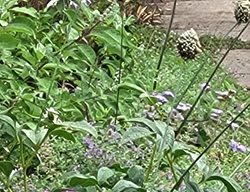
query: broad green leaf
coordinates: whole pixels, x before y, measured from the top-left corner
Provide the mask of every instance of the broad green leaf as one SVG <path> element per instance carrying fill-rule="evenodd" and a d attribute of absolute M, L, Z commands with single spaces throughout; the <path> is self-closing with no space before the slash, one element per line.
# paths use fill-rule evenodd
<path fill-rule="evenodd" d="M 7 26 L 8 24 L 9 23 L 5 21 L 0 19 L 0 25 L 3 27 Z"/>
<path fill-rule="evenodd" d="M 185 184 L 186 182 L 186 190 L 189 192 L 201 192 L 201 191 L 198 184 L 194 182 L 190 181 L 186 181 Z"/>
<path fill-rule="evenodd" d="M 197 166 L 200 171 L 206 172 L 207 169 L 208 171 L 208 165 L 206 164 L 206 160 L 204 156 L 200 158 L 196 163 Z M 192 160 L 194 161 L 199 155 L 197 152 L 188 152 L 190 155 Z"/>
<path fill-rule="evenodd" d="M 98 170 L 97 179 L 98 183 L 101 185 L 107 182 L 107 180 L 113 176 L 114 176 L 114 171 L 110 169 L 107 167 L 102 167 Z"/>
<path fill-rule="evenodd" d="M 114 164 L 110 167 L 113 169 L 117 172 L 126 173 L 128 173 L 126 172 L 130 169 L 127 167 L 122 167 L 121 164 L 117 163 L 115 164 Z"/>
<path fill-rule="evenodd" d="M 156 121 L 155 124 L 160 131 L 161 133 L 161 140 L 162 146 L 161 144 L 162 149 L 160 150 L 168 150 L 172 148 L 174 144 L 175 136 L 174 129 L 170 126 L 165 123 L 160 121 Z"/>
<path fill-rule="evenodd" d="M 44 57 L 46 54 L 46 48 L 43 44 L 39 42 L 34 49 L 36 56 L 39 62 L 40 61 L 44 58 Z"/>
<path fill-rule="evenodd" d="M 86 59 L 88 63 L 94 65 L 95 63 L 96 58 L 96 54 L 94 50 L 88 45 L 84 44 L 80 45 L 77 46 L 77 47 L 79 51 L 82 54 L 83 58 L 81 59 Z"/>
<path fill-rule="evenodd" d="M 155 134 L 146 128 L 142 127 L 132 127 L 128 129 L 124 134 L 122 138 L 122 144 L 132 141 L 142 138 L 145 138 L 153 134 Z"/>
<path fill-rule="evenodd" d="M 124 180 L 120 180 L 120 182 L 119 180 L 113 188 L 112 187 L 112 192 L 122 192 L 126 190 L 130 191 L 129 190 L 132 192 L 133 191 L 137 191 L 135 190 L 140 189 L 140 186 L 137 185 L 130 181 Z"/>
<path fill-rule="evenodd" d="M 91 177 L 87 177 L 81 174 L 76 174 L 72 176 L 69 179 L 69 185 L 72 186 L 80 186 L 85 187 L 94 186 L 98 184 L 97 179 L 96 181 L 95 177 L 89 176 Z"/>
<path fill-rule="evenodd" d="M 20 17 L 17 17 L 11 21 L 11 22 L 8 26 L 7 25 L 5 29 L 12 32 L 17 32 L 24 33 L 28 35 L 33 35 L 35 34 L 35 30 L 36 26 L 34 22 L 32 21 L 34 20 L 32 20 L 27 17 L 23 17 L 19 16 Z"/>
<path fill-rule="evenodd" d="M 116 30 L 112 28 L 100 27 L 98 27 L 91 32 L 91 36 L 93 36 L 95 37 L 108 48 L 109 52 L 120 55 L 121 43 L 121 34 Z M 123 42 L 123 46 L 128 46 L 127 42 L 124 36 Z M 125 54 L 125 49 L 124 52 Z"/>
<path fill-rule="evenodd" d="M 210 188 L 206 187 L 208 188 L 204 188 L 203 191 L 206 192 L 217 192 L 217 190 Z"/>
<path fill-rule="evenodd" d="M 31 130 L 26 129 L 22 129 L 22 131 L 31 142 L 35 145 L 40 144 L 44 139 L 45 138 L 48 131 L 48 129 Z"/>
<path fill-rule="evenodd" d="M 32 7 L 27 8 L 25 7 L 15 7 L 9 10 L 16 12 L 21 13 L 22 13 L 26 14 L 32 17 L 37 18 L 38 16 L 37 17 L 37 13 L 36 9 L 35 9 Z"/>
<path fill-rule="evenodd" d="M 160 130 L 156 125 L 155 122 L 152 121 L 148 119 L 144 118 L 133 118 L 126 121 L 129 122 L 139 123 L 147 127 L 152 131 L 157 134 L 161 135 L 162 134 Z"/>
<path fill-rule="evenodd" d="M 136 165 L 132 167 L 128 170 L 128 176 L 129 180 L 136 184 L 140 186 L 142 186 L 144 181 L 144 171 L 142 167 L 137 165 Z"/>
<path fill-rule="evenodd" d="M 95 128 L 87 122 L 85 121 L 79 121 L 77 122 L 66 122 L 58 123 L 56 124 L 60 125 L 73 129 L 74 131 L 78 131 L 86 133 L 87 132 L 94 136 L 95 137 L 97 137 L 97 132 Z"/>
<path fill-rule="evenodd" d="M 0 122 L 4 122 L 5 123 L 12 127 L 14 130 L 16 126 L 15 127 L 15 123 L 9 116 L 5 115 L 0 115 Z"/>
<path fill-rule="evenodd" d="M 215 173 L 210 175 L 206 178 L 206 181 L 220 181 L 224 184 L 227 189 L 228 192 L 241 192 L 242 190 L 238 183 L 236 183 L 232 178 L 226 177 Z"/>
<path fill-rule="evenodd" d="M 0 161 L 0 172 L 1 172 L 7 177 L 5 178 L 9 178 L 14 168 L 14 165 L 9 161 Z"/>
<path fill-rule="evenodd" d="M 146 91 L 140 87 L 135 84 L 129 83 L 123 83 L 119 85 L 118 88 L 118 89 L 122 89 L 131 90 L 137 91 L 141 93 L 146 93 Z"/>
<path fill-rule="evenodd" d="M 69 132 L 65 130 L 61 129 L 58 129 L 54 130 L 49 134 L 63 138 L 70 141 L 75 142 L 76 140 L 72 133 Z"/>
<path fill-rule="evenodd" d="M 0 49 L 14 49 L 18 46 L 19 42 L 20 41 L 16 39 L 16 38 L 9 34 L 0 32 Z"/>
<path fill-rule="evenodd" d="M 74 47 L 71 47 L 63 51 L 64 58 L 65 57 L 72 57 L 72 58 L 80 60 L 88 65 L 94 65 L 96 60 L 96 54 L 92 47 L 86 44 L 82 44 Z"/>

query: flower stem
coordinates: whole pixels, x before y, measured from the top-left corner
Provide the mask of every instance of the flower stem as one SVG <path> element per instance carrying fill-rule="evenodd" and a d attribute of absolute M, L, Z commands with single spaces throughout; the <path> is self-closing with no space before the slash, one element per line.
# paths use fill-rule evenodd
<path fill-rule="evenodd" d="M 167 154 L 167 158 L 171 171 L 173 175 L 173 177 L 176 183 L 178 181 L 177 176 L 175 170 L 173 166 L 173 162 L 169 155 L 170 154 Z"/>
<path fill-rule="evenodd" d="M 220 67 L 222 63 L 230 51 L 233 47 L 234 45 L 241 35 L 246 29 L 250 23 L 250 21 L 249 21 L 240 32 L 231 44 L 227 51 L 225 53 L 219 61 L 215 68 L 209 77 L 205 85 L 196 99 L 190 110 L 189 110 L 187 115 L 185 117 L 181 124 L 178 128 L 176 132 L 175 138 L 176 137 L 177 139 L 177 137 L 181 132 L 189 117 L 192 113 L 194 109 L 198 103 L 203 94 L 204 93 L 207 86 L 211 81 L 215 75 L 217 71 Z"/>
<path fill-rule="evenodd" d="M 23 182 L 24 188 L 24 192 L 27 192 L 27 179 L 26 170 L 27 170 L 25 161 L 24 152 L 24 144 L 22 138 L 20 140 L 20 149 L 21 163 L 23 175 Z"/>
<path fill-rule="evenodd" d="M 155 143 L 152 154 L 151 155 L 151 156 L 148 168 L 146 174 L 145 179 L 145 183 L 148 181 L 150 173 L 152 172 L 153 164 L 155 157 L 157 148 L 157 144 Z"/>
<path fill-rule="evenodd" d="M 153 90 L 155 90 L 157 85 L 157 79 L 159 75 L 160 69 L 162 62 L 164 53 L 166 49 L 167 43 L 169 39 L 170 33 L 172 26 L 174 18 L 177 2 L 177 0 L 175 0 L 173 5 L 170 21 L 169 26 L 166 32 L 166 35 L 163 46 L 161 50 L 160 56 L 157 67 L 157 71 L 155 77 L 154 76 Z"/>
<path fill-rule="evenodd" d="M 250 102 L 233 120 L 219 133 L 217 137 L 215 137 L 215 138 L 208 146 L 193 162 L 186 170 L 178 180 L 173 187 L 170 192 L 172 192 L 176 189 L 178 189 L 183 180 L 183 179 L 195 165 L 200 159 L 214 144 L 231 126 L 249 107 L 250 106 Z"/>

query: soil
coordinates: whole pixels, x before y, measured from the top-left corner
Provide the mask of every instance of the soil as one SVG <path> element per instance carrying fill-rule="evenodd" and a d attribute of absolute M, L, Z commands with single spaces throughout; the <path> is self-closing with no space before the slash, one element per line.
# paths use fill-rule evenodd
<path fill-rule="evenodd" d="M 196 30 L 199 35 L 209 34 L 223 37 L 236 23 L 234 16 L 234 9 L 235 5 L 233 0 L 178 0 L 173 26 L 175 31 L 180 32 L 192 28 Z M 230 73 L 238 80 L 239 84 L 245 87 L 250 88 L 250 50 L 242 49 L 237 50 L 231 50 L 227 58 L 224 62 L 224 64 Z M 161 0 L 163 1 L 157 5 L 163 10 L 162 20 L 163 26 L 168 26 L 172 7 L 173 5 L 173 0 Z M 246 41 L 250 41 L 250 25 L 241 37 L 241 40 Z M 244 25 L 242 24 L 241 26 L 237 27 L 234 31 L 230 33 L 230 36 L 235 37 L 240 31 Z"/>

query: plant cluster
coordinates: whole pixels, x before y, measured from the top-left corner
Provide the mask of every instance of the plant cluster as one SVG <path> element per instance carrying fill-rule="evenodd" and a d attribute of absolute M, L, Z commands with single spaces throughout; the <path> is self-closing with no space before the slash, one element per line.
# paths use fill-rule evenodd
<path fill-rule="evenodd" d="M 61 191 L 81 191 L 92 192 L 99 191 L 128 192 L 145 191 L 156 192 L 161 191 L 172 192 L 176 191 L 187 192 L 209 192 L 218 191 L 241 192 L 250 182 L 243 182 L 241 187 L 233 178 L 246 178 L 250 175 L 237 175 L 239 170 L 245 166 L 250 156 L 247 144 L 250 122 L 243 114 L 249 114 L 249 94 L 234 84 L 231 80 L 220 68 L 223 61 L 249 23 L 230 44 L 225 54 L 215 65 L 208 52 L 200 52 L 199 36 L 192 29 L 178 38 L 171 32 L 171 23 L 166 33 L 148 27 L 136 25 L 134 16 L 126 16 L 117 1 L 105 2 L 100 10 L 98 2 L 76 0 L 71 2 L 60 0 L 53 3 L 47 1 L 45 6 L 37 8 L 33 1 L 27 4 L 21 4 L 16 0 L 0 1 L 0 110 L 0 191 L 41 191 L 52 192 Z M 223 163 L 228 164 L 229 170 L 223 170 Z M 177 0 L 171 13 L 173 18 Z M 182 46 L 172 46 L 182 42 Z M 228 160 L 223 157 L 229 155 Z"/>

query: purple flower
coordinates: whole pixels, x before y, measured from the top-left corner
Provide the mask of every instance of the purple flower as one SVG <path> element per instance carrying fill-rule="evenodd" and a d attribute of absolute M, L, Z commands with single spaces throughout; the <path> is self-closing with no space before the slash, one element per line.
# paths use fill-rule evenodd
<path fill-rule="evenodd" d="M 223 113 L 223 111 L 219 109 L 212 109 L 211 115 L 210 116 L 212 120 L 218 121 L 221 116 Z"/>
<path fill-rule="evenodd" d="M 108 133 L 111 138 L 117 140 L 115 139 L 120 139 L 121 138 L 120 134 L 112 129 L 110 129 L 109 128 Z"/>
<path fill-rule="evenodd" d="M 189 110 L 191 110 L 189 109 L 193 106 L 192 105 L 184 103 L 179 103 L 177 107 L 176 108 L 177 110 L 181 112 L 185 112 Z"/>
<path fill-rule="evenodd" d="M 210 90 L 210 85 L 205 83 L 204 83 L 200 85 L 201 89 L 205 89 L 203 90 L 208 91 Z"/>
<path fill-rule="evenodd" d="M 178 111 L 174 109 L 171 114 L 171 117 L 174 119 L 180 120 L 184 120 L 184 118 L 182 114 Z"/>
<path fill-rule="evenodd" d="M 230 128 L 231 126 L 231 129 L 235 131 L 237 129 L 240 127 L 239 124 L 233 122 L 232 124 L 231 121 L 227 121 L 228 125 L 229 124 L 231 123 Z"/>
<path fill-rule="evenodd" d="M 239 143 L 234 140 L 231 140 L 229 146 L 230 144 L 230 147 L 234 152 L 239 151 L 239 152 L 243 152 L 243 153 L 247 151 L 247 148 L 243 145 Z"/>
<path fill-rule="evenodd" d="M 173 179 L 173 173 L 169 171 L 169 172 L 166 173 L 166 178 L 169 182 L 170 181 Z"/>
<path fill-rule="evenodd" d="M 238 145 L 238 144 L 235 140 L 231 140 L 229 146 L 230 144 L 230 148 L 234 151 L 237 151 Z"/>
<path fill-rule="evenodd" d="M 94 142 L 91 138 L 87 137 L 84 139 L 84 144 L 88 147 L 86 148 L 93 149 L 95 147 L 95 143 Z"/>
<path fill-rule="evenodd" d="M 157 94 L 159 95 L 156 95 L 154 96 L 158 102 L 162 103 L 163 104 L 168 102 L 168 101 L 164 96 Z"/>
<path fill-rule="evenodd" d="M 162 93 L 162 97 L 163 96 L 168 99 L 169 98 L 173 98 L 176 96 L 170 91 L 165 91 Z"/>
<path fill-rule="evenodd" d="M 240 144 L 239 144 L 237 148 L 239 150 L 237 151 L 243 152 L 243 153 L 247 151 L 247 149 L 244 145 Z"/>

